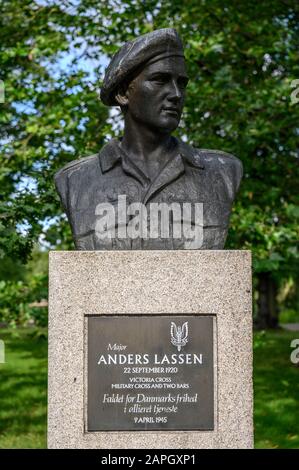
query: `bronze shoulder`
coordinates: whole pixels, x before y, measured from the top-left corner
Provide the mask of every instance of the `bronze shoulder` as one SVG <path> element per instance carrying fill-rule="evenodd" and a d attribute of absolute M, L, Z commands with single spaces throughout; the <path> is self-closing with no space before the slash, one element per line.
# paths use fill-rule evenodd
<path fill-rule="evenodd" d="M 237 165 L 242 165 L 241 161 L 235 156 L 232 154 L 223 151 L 210 149 L 195 149 L 202 154 L 204 157 L 209 158 L 213 157 L 218 159 L 221 163 L 221 159 L 223 159 L 234 163 Z"/>
<path fill-rule="evenodd" d="M 71 162 L 67 164 L 55 173 L 54 178 L 55 186 L 57 191 L 59 195 L 63 206 L 66 212 L 68 211 L 67 195 L 68 193 L 68 180 L 71 174 L 76 171 L 83 169 L 94 163 L 98 158 L 98 154 L 93 154 L 93 155 L 78 159 Z"/>
<path fill-rule="evenodd" d="M 76 170 L 87 164 L 92 162 L 96 159 L 98 158 L 99 154 L 98 153 L 92 155 L 74 160 L 70 162 L 63 167 L 55 173 L 54 178 L 55 180 L 61 176 L 64 175 L 68 174 L 71 170 Z"/>
<path fill-rule="evenodd" d="M 221 179 L 225 182 L 228 192 L 230 196 L 231 200 L 233 200 L 239 188 L 243 174 L 243 167 L 242 163 L 238 158 L 231 154 L 223 151 L 218 150 L 202 149 L 197 149 L 198 154 L 200 155 L 202 164 L 205 169 L 207 174 L 213 174 Z"/>

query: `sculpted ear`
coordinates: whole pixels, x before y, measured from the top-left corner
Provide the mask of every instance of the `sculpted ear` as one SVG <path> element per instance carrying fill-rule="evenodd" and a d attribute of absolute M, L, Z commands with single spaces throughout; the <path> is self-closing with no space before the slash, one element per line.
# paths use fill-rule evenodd
<path fill-rule="evenodd" d="M 123 83 L 117 90 L 115 94 L 115 99 L 117 102 L 121 107 L 125 107 L 127 106 L 129 101 L 128 98 L 128 87 L 127 83 Z"/>
<path fill-rule="evenodd" d="M 115 99 L 120 106 L 123 107 L 128 105 L 128 99 L 126 95 L 127 94 L 121 94 L 123 93 L 119 92 L 115 94 Z"/>

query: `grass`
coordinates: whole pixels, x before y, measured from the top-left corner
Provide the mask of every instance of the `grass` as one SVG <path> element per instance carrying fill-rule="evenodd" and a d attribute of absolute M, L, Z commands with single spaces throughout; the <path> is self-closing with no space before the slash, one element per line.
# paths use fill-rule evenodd
<path fill-rule="evenodd" d="M 280 313 L 279 318 L 279 320 L 281 324 L 288 323 L 299 323 L 299 310 L 289 309 L 290 310 L 285 309 L 284 311 Z"/>
<path fill-rule="evenodd" d="M 46 448 L 46 406 L 47 384 L 47 341 L 44 333 L 40 334 L 35 330 L 0 330 L 0 339 L 5 340 L 6 354 L 6 364 L 0 364 L 0 448 Z M 254 349 L 255 431 L 255 447 L 260 448 L 299 448 L 299 367 L 290 362 L 290 343 L 292 339 L 299 338 L 299 332 L 279 331 L 268 331 L 255 334 Z"/>
<path fill-rule="evenodd" d="M 254 411 L 255 433 L 255 448 L 299 448 L 299 364 L 295 365 L 290 360 L 290 354 L 293 349 L 289 346 L 293 338 L 299 338 L 299 331 L 292 332 L 281 330 L 256 333 L 254 344 Z"/>
<path fill-rule="evenodd" d="M 41 334 L 34 330 L 0 330 L 0 337 L 5 343 L 5 363 L 0 365 L 0 448 L 46 448 L 46 416 L 47 394 L 47 343 L 45 334 Z"/>

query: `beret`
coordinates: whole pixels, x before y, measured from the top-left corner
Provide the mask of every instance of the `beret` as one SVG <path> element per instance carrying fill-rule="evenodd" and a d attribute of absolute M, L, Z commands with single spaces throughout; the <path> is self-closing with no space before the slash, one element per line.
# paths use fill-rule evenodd
<path fill-rule="evenodd" d="M 163 57 L 176 56 L 180 56 L 184 57 L 183 50 L 183 46 L 178 34 L 175 29 L 169 28 L 164 28 L 148 33 L 138 37 L 132 41 L 125 43 L 113 57 L 105 72 L 105 76 L 101 90 L 100 95 L 101 100 L 105 105 L 114 106 L 118 105 L 114 97 L 114 93 L 118 86 L 140 66 L 147 63 L 153 59 L 158 60 Z"/>

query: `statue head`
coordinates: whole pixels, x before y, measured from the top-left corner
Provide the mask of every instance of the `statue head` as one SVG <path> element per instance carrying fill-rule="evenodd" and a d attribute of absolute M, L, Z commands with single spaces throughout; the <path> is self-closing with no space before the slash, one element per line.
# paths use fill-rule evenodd
<path fill-rule="evenodd" d="M 133 41 L 127 43 L 115 54 L 107 68 L 101 93 L 101 99 L 104 104 L 111 106 L 120 106 L 125 116 L 144 126 L 149 127 L 159 132 L 169 133 L 176 129 L 179 123 L 185 99 L 185 90 L 188 80 L 186 70 L 182 44 L 178 35 L 174 29 L 162 29 L 139 37 Z"/>

